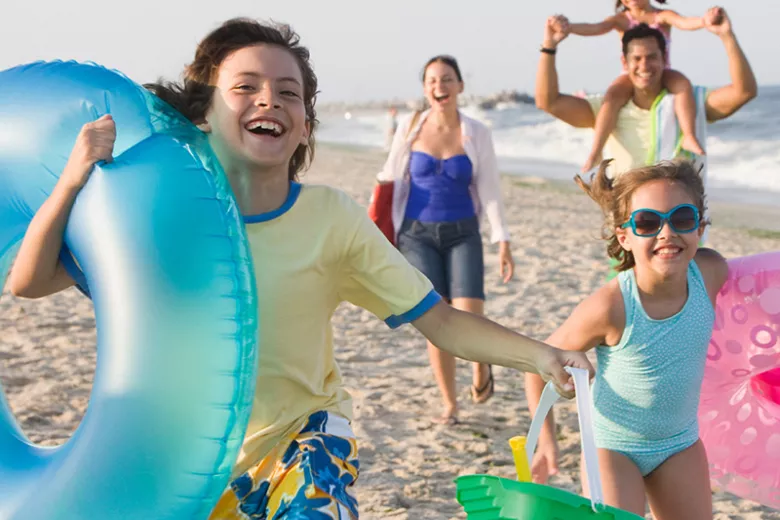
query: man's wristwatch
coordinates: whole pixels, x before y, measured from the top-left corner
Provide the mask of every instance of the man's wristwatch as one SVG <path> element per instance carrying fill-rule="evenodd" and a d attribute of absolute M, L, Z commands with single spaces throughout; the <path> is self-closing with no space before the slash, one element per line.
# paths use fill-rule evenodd
<path fill-rule="evenodd" d="M 542 46 L 540 46 L 540 52 L 552 55 L 555 55 L 557 51 L 557 49 L 555 48 L 549 48 Z"/>

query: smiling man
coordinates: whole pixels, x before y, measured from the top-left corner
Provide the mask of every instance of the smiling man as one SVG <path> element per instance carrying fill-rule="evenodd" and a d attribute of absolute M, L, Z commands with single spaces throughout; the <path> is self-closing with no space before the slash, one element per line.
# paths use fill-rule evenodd
<path fill-rule="evenodd" d="M 665 66 L 666 39 L 661 32 L 641 23 L 623 34 L 623 66 L 634 87 L 633 98 L 620 111 L 617 124 L 607 143 L 605 156 L 613 159 L 613 175 L 654 162 L 652 158 L 662 159 L 670 158 L 654 152 L 660 137 L 656 133 L 656 120 L 652 111 L 654 104 L 663 98 L 662 76 Z M 592 96 L 584 99 L 560 93 L 555 62 L 557 47 L 569 34 L 568 22 L 562 15 L 547 19 L 536 82 L 536 103 L 538 108 L 577 128 L 593 128 L 596 115 L 603 101 L 604 96 Z M 732 30 L 730 19 L 723 8 L 715 7 L 708 11 L 704 18 L 706 28 L 721 39 L 727 53 L 731 84 L 704 93 L 701 110 L 705 111 L 707 122 L 711 123 L 728 117 L 757 95 L 757 88 L 755 76 Z"/>

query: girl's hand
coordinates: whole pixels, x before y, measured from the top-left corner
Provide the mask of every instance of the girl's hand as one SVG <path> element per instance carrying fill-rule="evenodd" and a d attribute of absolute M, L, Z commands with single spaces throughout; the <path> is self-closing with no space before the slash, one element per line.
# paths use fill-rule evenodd
<path fill-rule="evenodd" d="M 66 166 L 59 181 L 66 183 L 70 188 L 78 190 L 86 183 L 95 163 L 102 161 L 111 162 L 116 136 L 116 127 L 113 118 L 109 115 L 104 115 L 98 119 L 83 126 L 79 134 Z"/>
<path fill-rule="evenodd" d="M 515 265 L 512 256 L 510 243 L 507 241 L 502 241 L 500 244 L 499 254 L 500 270 L 500 274 L 504 283 L 508 283 L 511 279 L 513 277 Z"/>
<path fill-rule="evenodd" d="M 575 391 L 573 381 L 569 373 L 565 371 L 564 367 L 572 367 L 584 369 L 588 371 L 590 378 L 594 376 L 595 370 L 584 352 L 572 351 L 567 351 L 548 346 L 548 349 L 541 349 L 537 357 L 535 364 L 537 373 L 546 381 L 551 381 L 560 395 L 565 398 L 570 399 L 574 397 Z"/>
<path fill-rule="evenodd" d="M 540 439 L 532 460 L 531 468 L 532 482 L 539 484 L 546 484 L 550 476 L 558 474 L 558 461 L 559 451 L 557 442 L 553 441 L 547 441 Z"/>
<path fill-rule="evenodd" d="M 714 34 L 721 37 L 731 32 L 732 29 L 730 20 L 724 9 L 720 7 L 713 7 L 708 10 L 704 17 L 704 24 L 707 29 Z"/>
<path fill-rule="evenodd" d="M 543 46 L 549 48 L 554 48 L 570 34 L 569 20 L 564 15 L 556 15 L 548 18 L 546 22 Z"/>

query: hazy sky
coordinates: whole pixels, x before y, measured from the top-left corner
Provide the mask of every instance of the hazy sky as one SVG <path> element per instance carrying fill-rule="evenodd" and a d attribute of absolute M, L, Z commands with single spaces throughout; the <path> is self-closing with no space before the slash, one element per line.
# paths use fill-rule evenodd
<path fill-rule="evenodd" d="M 40 59 L 86 59 L 120 70 L 140 83 L 161 76 L 176 78 L 192 56 L 198 41 L 223 20 L 237 15 L 288 22 L 301 34 L 303 42 L 310 47 L 320 81 L 321 101 L 360 100 L 413 97 L 420 93 L 419 72 L 426 59 L 437 53 L 456 55 L 466 76 L 468 92 L 483 94 L 505 89 L 532 91 L 544 20 L 549 14 L 564 13 L 574 21 L 596 21 L 612 13 L 613 0 L 383 0 L 187 0 L 6 0 L 0 18 L 0 69 Z M 722 5 L 730 13 L 737 35 L 754 68 L 760 84 L 780 84 L 777 31 L 780 8 L 779 0 L 725 0 Z M 571 37 L 562 44 L 558 59 L 561 87 L 568 91 L 579 89 L 603 90 L 620 70 L 618 37 L 613 34 L 594 38 Z M 673 31 L 672 63 L 699 84 L 720 85 L 729 81 L 725 53 L 718 38 L 705 30 L 694 32 Z M 668 6 L 686 15 L 701 15 L 711 4 L 703 0 L 677 0 Z"/>

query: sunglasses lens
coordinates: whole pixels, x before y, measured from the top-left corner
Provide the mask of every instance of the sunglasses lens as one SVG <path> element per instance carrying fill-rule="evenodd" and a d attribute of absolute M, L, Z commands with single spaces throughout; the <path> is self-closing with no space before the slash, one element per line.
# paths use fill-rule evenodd
<path fill-rule="evenodd" d="M 652 235 L 659 231 L 661 221 L 661 217 L 653 212 L 646 211 L 642 211 L 634 214 L 634 222 L 637 235 Z"/>
<path fill-rule="evenodd" d="M 670 221 L 673 228 L 678 232 L 689 232 L 695 230 L 698 226 L 698 221 L 696 217 L 696 213 L 693 208 L 685 206 L 687 207 L 681 207 L 674 211 L 670 217 Z"/>

